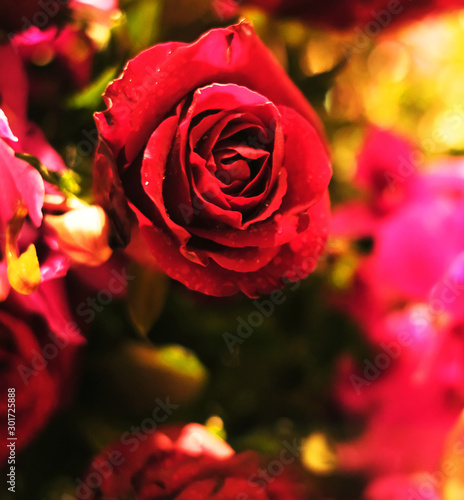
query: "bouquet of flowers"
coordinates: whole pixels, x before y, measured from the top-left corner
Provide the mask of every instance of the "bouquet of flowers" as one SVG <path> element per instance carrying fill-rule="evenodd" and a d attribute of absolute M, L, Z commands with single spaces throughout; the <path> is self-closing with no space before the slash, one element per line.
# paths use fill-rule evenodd
<path fill-rule="evenodd" d="M 0 342 L 1 499 L 74 500 L 460 500 L 464 498 L 464 120 L 462 80 L 464 76 L 464 5 L 458 0 L 168 0 L 3 0 L 0 9 Z"/>

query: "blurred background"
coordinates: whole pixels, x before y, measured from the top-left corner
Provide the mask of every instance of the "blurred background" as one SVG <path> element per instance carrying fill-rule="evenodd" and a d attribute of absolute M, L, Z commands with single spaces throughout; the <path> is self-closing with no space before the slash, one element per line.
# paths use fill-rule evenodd
<path fill-rule="evenodd" d="M 79 2 L 65 32 L 38 40 L 24 34 L 15 40 L 26 62 L 31 84 L 29 114 L 80 179 L 83 199 L 91 200 L 92 153 L 96 141 L 93 111 L 105 109 L 100 95 L 108 83 L 119 74 L 127 60 L 153 44 L 174 40 L 191 42 L 207 30 L 246 18 L 320 115 L 329 138 L 334 174 L 330 188 L 334 214 L 334 232 L 313 276 L 284 289 L 277 304 L 266 297 L 256 300 L 240 297 L 218 299 L 199 295 L 158 274 L 126 262 L 131 279 L 126 295 L 107 301 L 71 278 L 68 292 L 82 312 L 80 320 L 89 331 L 75 400 L 51 421 L 35 442 L 20 454 L 17 479 L 17 498 L 52 500 L 71 498 L 92 456 L 153 413 L 160 399 L 178 405 L 168 422 L 198 422 L 206 425 L 239 451 L 249 449 L 278 454 L 286 441 L 301 443 L 297 456 L 313 485 L 315 498 L 352 500 L 361 498 L 396 499 L 400 494 L 379 497 L 365 491 L 375 478 L 437 473 L 447 452 L 446 441 L 458 423 L 463 397 L 461 320 L 448 311 L 419 317 L 428 324 L 425 330 L 409 319 L 423 307 L 430 307 L 430 295 L 398 291 L 379 270 L 384 264 L 375 244 L 388 238 L 382 228 L 403 211 L 397 199 L 412 178 L 429 175 L 431 165 L 460 158 L 464 150 L 464 10 L 426 17 L 369 36 L 357 27 L 339 31 L 314 27 L 296 18 L 282 18 L 255 7 L 199 0 L 122 0 L 118 2 Z M 434 247 L 450 235 L 416 230 L 414 248 L 408 243 L 399 257 L 393 248 L 387 256 L 409 269 L 424 246 Z M 374 170 L 402 166 L 406 171 L 392 197 L 369 176 Z M 462 167 L 451 172 L 446 166 L 447 191 L 432 195 L 445 203 L 463 198 Z M 462 457 L 455 461 L 456 473 L 446 475 L 446 498 L 458 500 Z M 402 354 L 376 358 L 402 331 L 411 332 L 412 342 L 401 344 Z M 409 441 L 407 431 L 399 427 L 410 418 L 404 429 L 425 427 Z M 416 218 L 401 223 L 405 242 L 409 232 Z M 434 435 L 438 444 L 426 446 L 429 435 Z M 456 215 L 462 205 L 446 205 Z M 413 364 L 424 355 L 428 366 Z M 433 187 L 444 180 L 438 177 L 428 181 Z M 433 211 L 422 215 L 433 225 Z M 464 251 L 463 232 L 456 243 Z M 425 259 L 421 265 L 433 266 L 435 261 Z"/>

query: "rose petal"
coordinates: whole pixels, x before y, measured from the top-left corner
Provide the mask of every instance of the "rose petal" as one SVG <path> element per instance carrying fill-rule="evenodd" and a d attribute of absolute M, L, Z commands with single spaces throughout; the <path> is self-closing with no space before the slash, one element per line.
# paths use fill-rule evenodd
<path fill-rule="evenodd" d="M 223 268 L 242 273 L 253 272 L 263 268 L 276 256 L 280 249 L 278 248 L 262 248 L 254 247 L 240 248 L 220 247 L 216 244 L 212 249 L 204 250 L 196 250 L 197 254 L 206 257 L 210 257 Z"/>
<path fill-rule="evenodd" d="M 240 282 L 240 289 L 250 297 L 256 297 L 282 288 L 283 284 L 289 281 L 298 281 L 309 275 L 314 269 L 325 247 L 329 232 L 330 204 L 327 193 L 324 198 L 309 210 L 310 224 L 307 230 L 300 235 L 292 239 L 291 243 L 283 246 L 277 256 L 265 267 L 254 273 L 245 274 Z"/>
<path fill-rule="evenodd" d="M 170 153 L 170 146 L 176 133 L 178 122 L 177 116 L 172 116 L 164 121 L 153 133 L 145 149 L 141 170 L 141 181 L 144 191 L 154 203 L 154 210 L 155 208 L 159 225 L 164 224 L 175 236 L 183 247 L 191 236 L 185 229 L 174 222 L 167 212 L 163 195 L 163 185 L 168 157 Z"/>
<path fill-rule="evenodd" d="M 283 128 L 285 136 L 285 157 L 283 162 L 288 174 L 288 183 L 287 192 L 283 200 L 280 213 L 296 212 L 309 207 L 321 199 L 329 184 L 332 172 L 327 154 L 321 143 L 315 130 L 306 120 L 292 109 L 279 107 L 281 113 Z"/>
<path fill-rule="evenodd" d="M 152 133 L 172 108 L 192 91 L 213 83 L 232 83 L 260 93 L 276 105 L 282 105 L 296 110 L 313 125 L 322 138 L 322 128 L 316 114 L 306 100 L 246 22 L 224 29 L 211 30 L 193 44 L 169 43 L 156 46 L 143 52 L 127 64 L 122 76 L 109 85 L 103 98 L 110 109 L 95 115 L 98 128 L 103 138 L 111 147 L 116 157 L 123 149 L 127 162 L 133 162 Z M 181 73 L 177 68 L 184 68 Z"/>

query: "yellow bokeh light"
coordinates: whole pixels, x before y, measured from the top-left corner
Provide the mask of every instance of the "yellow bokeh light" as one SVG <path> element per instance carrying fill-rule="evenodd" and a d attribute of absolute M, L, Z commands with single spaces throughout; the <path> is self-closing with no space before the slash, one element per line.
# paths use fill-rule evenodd
<path fill-rule="evenodd" d="M 361 128 L 368 122 L 384 128 L 391 128 L 411 139 L 430 156 L 464 150 L 464 65 L 464 10 L 457 15 L 448 15 L 415 23 L 408 28 L 382 34 L 361 50 L 355 49 L 347 66 L 337 77 L 334 86 L 327 95 L 325 106 L 328 116 L 335 124 L 344 127 L 348 121 Z M 351 166 L 346 143 L 341 140 L 334 140 L 333 158 L 343 162 L 344 177 Z"/>
<path fill-rule="evenodd" d="M 331 473 L 336 469 L 337 463 L 337 459 L 335 451 L 324 434 L 316 431 L 303 441 L 302 450 L 302 463 L 305 468 L 317 474 L 323 475 Z"/>

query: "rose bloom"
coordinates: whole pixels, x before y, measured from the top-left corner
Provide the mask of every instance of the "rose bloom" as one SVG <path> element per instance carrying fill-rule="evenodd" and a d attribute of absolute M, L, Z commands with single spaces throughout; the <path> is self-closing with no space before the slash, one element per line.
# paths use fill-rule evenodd
<path fill-rule="evenodd" d="M 6 301 L 0 303 L 0 388 L 5 397 L 0 400 L 0 424 L 6 434 L 8 417 L 8 403 L 6 395 L 9 388 L 15 389 L 15 422 L 16 452 L 26 446 L 43 428 L 52 414 L 67 403 L 73 391 L 76 374 L 76 364 L 79 348 L 84 342 L 77 325 L 72 321 L 66 302 L 62 299 L 65 294 L 62 280 L 54 280 L 43 284 L 31 296 L 22 296 L 12 291 Z M 9 453 L 9 448 L 3 447 L 0 453 L 0 465 L 4 464 Z"/>
<path fill-rule="evenodd" d="M 64 13 L 66 6 L 69 0 L 22 0 L 18 1 L 10 0 L 3 0 L 0 4 L 0 29 L 8 33 L 23 31 L 33 26 L 42 29 L 46 28 L 56 23 Z"/>
<path fill-rule="evenodd" d="M 94 460 L 86 477 L 76 489 L 76 498 L 135 500 L 153 500 L 171 498 L 178 500 L 207 499 L 226 500 L 301 500 L 309 498 L 309 493 L 303 483 L 299 482 L 300 474 L 288 465 L 277 475 L 268 477 L 269 481 L 258 477 L 260 472 L 266 472 L 266 462 L 264 458 L 252 452 L 237 454 L 224 442 L 199 424 L 190 424 L 183 427 L 168 427 L 153 433 L 145 441 L 135 438 L 126 439 L 125 443 L 108 449 Z"/>
<path fill-rule="evenodd" d="M 324 3 L 317 0 L 235 0 L 237 6 L 242 5 L 253 5 L 268 11 L 274 15 L 295 17 L 325 28 L 344 30 L 351 29 L 355 27 L 366 30 L 367 34 L 381 28 L 386 28 L 391 25 L 396 26 L 433 14 L 437 14 L 455 9 L 463 8 L 461 0 L 419 0 L 414 2 L 398 0 L 330 0 Z M 222 3 L 229 5 L 231 0 L 212 0 L 216 10 L 220 15 Z M 225 12 L 231 12 L 229 7 Z"/>
<path fill-rule="evenodd" d="M 108 212 L 122 244 L 127 244 L 131 231 L 133 241 L 127 252 L 140 260 L 156 262 L 168 275 L 194 290 L 217 296 L 225 296 L 241 291 L 252 297 L 282 287 L 285 281 L 297 281 L 312 272 L 325 245 L 328 231 L 329 209 L 327 188 L 331 173 L 320 125 L 314 112 L 247 23 L 223 29 L 211 30 L 193 44 L 167 43 L 148 49 L 129 62 L 121 76 L 109 85 L 104 95 L 108 110 L 95 115 L 100 136 L 94 171 L 95 198 Z"/>

